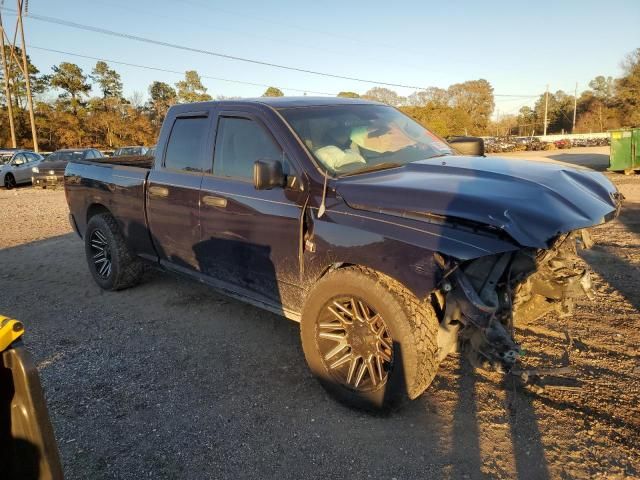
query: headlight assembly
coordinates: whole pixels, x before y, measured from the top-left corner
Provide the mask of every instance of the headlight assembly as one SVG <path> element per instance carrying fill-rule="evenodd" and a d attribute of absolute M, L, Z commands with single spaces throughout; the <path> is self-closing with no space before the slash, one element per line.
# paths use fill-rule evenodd
<path fill-rule="evenodd" d="M 49 170 L 49 175 L 55 175 L 55 171 L 53 170 Z"/>
<path fill-rule="evenodd" d="M 35 173 L 39 173 L 39 168 L 37 167 L 32 167 L 32 172 Z"/>

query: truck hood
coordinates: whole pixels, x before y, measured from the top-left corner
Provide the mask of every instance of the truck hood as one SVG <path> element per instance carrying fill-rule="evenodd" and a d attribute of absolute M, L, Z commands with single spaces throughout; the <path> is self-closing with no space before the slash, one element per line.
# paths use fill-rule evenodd
<path fill-rule="evenodd" d="M 454 222 L 462 220 L 501 229 L 523 247 L 548 248 L 548 242 L 559 234 L 605 222 L 617 214 L 620 202 L 617 189 L 604 175 L 588 169 L 567 164 L 517 160 L 493 157 L 446 156 L 414 162 L 398 168 L 340 178 L 336 184 L 336 190 L 351 208 L 428 220 L 428 215 L 443 217 Z"/>

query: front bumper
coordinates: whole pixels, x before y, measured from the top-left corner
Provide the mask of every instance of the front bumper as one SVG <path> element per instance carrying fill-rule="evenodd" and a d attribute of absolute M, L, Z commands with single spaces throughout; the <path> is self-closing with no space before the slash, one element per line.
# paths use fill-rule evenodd
<path fill-rule="evenodd" d="M 54 188 L 58 186 L 63 186 L 64 182 L 64 175 L 48 175 L 40 174 L 32 176 L 32 182 L 33 186 L 38 187 L 44 188 L 49 187 Z"/>

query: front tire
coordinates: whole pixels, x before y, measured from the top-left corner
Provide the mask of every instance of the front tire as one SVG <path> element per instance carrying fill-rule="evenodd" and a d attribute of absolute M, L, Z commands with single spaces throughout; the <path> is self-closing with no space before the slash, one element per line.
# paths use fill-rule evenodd
<path fill-rule="evenodd" d="M 16 187 L 17 185 L 15 178 L 11 173 L 5 174 L 4 185 L 7 190 L 10 190 Z"/>
<path fill-rule="evenodd" d="M 94 216 L 89 220 L 85 234 L 85 252 L 89 269 L 96 283 L 103 289 L 113 291 L 132 287 L 140 282 L 143 272 L 143 263 L 128 248 L 115 220 L 108 212 Z"/>
<path fill-rule="evenodd" d="M 313 287 L 304 306 L 301 324 L 302 345 L 307 362 L 312 372 L 331 395 L 347 405 L 368 410 L 385 409 L 404 400 L 417 398 L 432 382 L 438 369 L 437 352 L 438 321 L 434 310 L 428 302 L 422 302 L 398 282 L 380 273 L 361 267 L 350 267 L 331 271 Z"/>

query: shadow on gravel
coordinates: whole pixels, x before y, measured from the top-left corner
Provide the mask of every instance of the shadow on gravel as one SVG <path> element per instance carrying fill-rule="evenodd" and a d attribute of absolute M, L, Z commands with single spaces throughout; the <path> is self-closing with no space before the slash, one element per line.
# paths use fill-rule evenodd
<path fill-rule="evenodd" d="M 464 478 L 468 473 L 464 467 L 476 472 L 471 478 L 481 478 L 481 468 L 482 464 L 477 413 L 478 409 L 476 395 L 476 389 L 477 377 L 470 365 L 460 356 L 457 371 L 460 375 L 458 389 L 458 400 L 453 415 L 453 442 L 454 448 L 464 446 L 465 462 L 454 465 L 453 478 Z"/>
<path fill-rule="evenodd" d="M 567 163 L 590 168 L 599 171 L 605 171 L 609 165 L 609 155 L 593 153 L 585 154 L 557 153 L 559 154 L 548 155 L 547 158 Z"/>
<path fill-rule="evenodd" d="M 31 183 L 23 183 L 25 184 L 21 184 L 17 185 L 11 189 L 8 189 L 3 186 L 0 186 L 0 191 L 7 192 L 11 193 L 10 192 L 18 190 L 25 190 L 30 188 L 34 188 Z"/>
<path fill-rule="evenodd" d="M 613 288 L 618 291 L 633 305 L 635 309 L 640 309 L 640 293 L 637 287 L 640 283 L 640 271 L 633 265 L 616 255 L 610 252 L 604 247 L 600 247 L 596 244 L 592 249 L 581 253 L 582 258 L 589 264 L 590 268 L 596 272 Z"/>
<path fill-rule="evenodd" d="M 503 408 L 508 420 L 515 464 L 515 479 L 546 479 L 550 477 L 543 443 L 532 398 L 524 391 L 524 386 L 508 375 L 501 384 L 492 384 L 492 388 L 504 388 L 506 392 L 506 401 L 504 405 L 496 404 L 495 408 L 498 415 Z M 459 381 L 457 388 L 458 399 L 453 415 L 453 448 L 460 448 L 464 455 L 464 462 L 454 465 L 453 478 L 467 478 L 472 471 L 471 478 L 485 478 L 481 470 L 482 464 L 481 447 L 491 455 L 492 449 L 490 445 L 481 445 L 481 435 L 479 426 L 477 390 L 479 383 L 478 375 L 466 360 L 460 355 L 457 370 Z"/>
<path fill-rule="evenodd" d="M 506 377 L 503 384 L 507 394 L 506 406 L 509 413 L 509 421 L 517 478 L 522 479 L 546 479 L 550 478 L 543 442 L 532 397 L 526 392 L 520 380 L 513 377 Z"/>
<path fill-rule="evenodd" d="M 26 340 L 38 361 L 53 358 L 40 370 L 67 477 L 71 478 L 204 478 L 341 478 L 351 476 L 359 478 L 484 478 L 483 461 L 491 460 L 492 446 L 483 444 L 479 419 L 478 378 L 469 366 L 461 362 L 457 367 L 458 380 L 443 374 L 420 399 L 387 416 L 370 415 L 347 408 L 331 399 L 308 372 L 301 349 L 297 324 L 216 293 L 202 285 L 153 271 L 139 287 L 119 292 L 104 292 L 95 285 L 87 269 L 82 243 L 73 233 L 0 251 L 0 263 L 11 276 L 0 276 L 0 311 L 25 321 L 27 328 Z M 504 409 L 509 415 L 517 478 L 548 478 L 547 465 L 536 416 L 530 397 L 516 391 Z M 452 410 L 442 402 L 448 394 L 456 398 Z M 439 391 L 439 384 L 448 382 L 450 387 Z M 503 410 L 505 406 L 498 402 L 493 408 Z"/>
<path fill-rule="evenodd" d="M 637 235 L 640 235 L 640 205 L 636 203 L 631 203 L 627 204 L 623 203 L 622 211 L 619 217 L 619 221 L 626 227 L 628 231 Z"/>
<path fill-rule="evenodd" d="M 42 246 L 49 245 L 53 242 L 62 242 L 70 240 L 76 242 L 82 246 L 82 242 L 75 233 L 65 233 L 67 234 L 58 235 L 17 245 L 13 245 L 2 248 L 0 246 L 0 252 L 9 252 L 13 255 L 18 252 L 27 249 L 31 250 L 29 256 L 32 256 L 42 262 L 40 266 L 49 266 L 47 262 L 52 259 L 38 255 L 38 249 Z M 13 273 L 7 268 L 2 268 L 2 264 L 6 265 L 6 262 L 0 261 L 0 279 L 3 275 L 6 278 Z"/>

